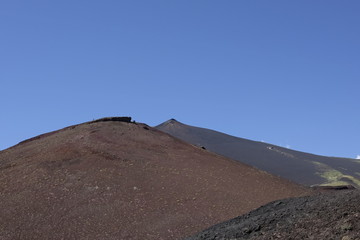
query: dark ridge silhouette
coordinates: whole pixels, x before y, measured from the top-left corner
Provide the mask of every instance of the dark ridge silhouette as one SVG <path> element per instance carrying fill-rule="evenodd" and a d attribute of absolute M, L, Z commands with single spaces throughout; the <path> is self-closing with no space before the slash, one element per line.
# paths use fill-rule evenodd
<path fill-rule="evenodd" d="M 289 149 L 266 143 L 249 140 L 232 136 L 219 132 L 203 128 L 190 126 L 179 122 L 174 119 L 171 119 L 155 127 L 160 130 L 194 145 L 205 148 L 213 152 L 253 166 L 257 168 L 307 186 L 320 185 L 328 185 L 332 186 L 343 185 L 352 185 L 358 188 L 360 187 L 360 162 L 354 159 L 330 157 L 321 156 L 302 152 Z"/>
<path fill-rule="evenodd" d="M 133 123 L 123 118 L 105 118 L 106 120 L 88 122 L 41 135 L 0 152 L 0 239 L 180 239 L 195 233 L 212 225 L 245 213 L 271 201 L 284 198 L 310 194 L 311 190 L 249 166 L 201 149 L 141 123 Z"/>
<path fill-rule="evenodd" d="M 107 117 L 99 119 L 92 121 L 93 122 L 98 122 L 113 121 L 126 122 L 130 123 L 132 118 L 130 117 Z"/>

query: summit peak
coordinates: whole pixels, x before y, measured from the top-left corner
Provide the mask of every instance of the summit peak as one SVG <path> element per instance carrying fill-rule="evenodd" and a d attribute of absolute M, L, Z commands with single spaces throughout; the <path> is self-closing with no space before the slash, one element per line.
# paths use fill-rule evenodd
<path fill-rule="evenodd" d="M 182 123 L 173 118 L 170 119 L 162 123 L 155 127 L 158 128 L 171 127 L 183 125 Z"/>

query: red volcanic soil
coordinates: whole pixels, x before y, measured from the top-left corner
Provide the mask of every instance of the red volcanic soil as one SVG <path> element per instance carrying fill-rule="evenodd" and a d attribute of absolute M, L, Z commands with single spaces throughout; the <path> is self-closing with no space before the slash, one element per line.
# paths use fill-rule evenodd
<path fill-rule="evenodd" d="M 308 189 L 240 163 L 212 153 L 184 142 L 143 124 L 107 120 L 92 122 L 70 127 L 30 139 L 6 150 L 0 152 L 0 239 L 179 239 L 197 232 L 214 224 L 245 213 L 270 201 L 290 197 L 306 195 L 310 193 Z"/>

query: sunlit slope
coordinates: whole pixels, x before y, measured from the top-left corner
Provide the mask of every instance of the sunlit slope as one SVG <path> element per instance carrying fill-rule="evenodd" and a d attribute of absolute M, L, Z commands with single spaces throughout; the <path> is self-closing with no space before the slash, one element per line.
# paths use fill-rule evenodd
<path fill-rule="evenodd" d="M 214 224 L 247 212 L 272 200 L 308 194 L 310 190 L 298 185 L 227 158 L 214 154 L 189 144 L 144 124 L 130 122 L 126 122 L 127 118 L 109 118 L 82 124 L 35 137 L 6 150 L 0 152 L 0 239 L 180 239 Z"/>
<path fill-rule="evenodd" d="M 203 128 L 190 126 L 172 119 L 156 126 L 156 128 L 169 134 L 192 144 L 204 147 L 208 150 L 250 165 L 273 174 L 283 177 L 304 185 L 344 185 L 349 184 L 360 187 L 360 162 L 354 159 L 328 157 L 310 154 L 289 149 L 261 142 L 258 142 L 232 136 L 219 132 Z"/>

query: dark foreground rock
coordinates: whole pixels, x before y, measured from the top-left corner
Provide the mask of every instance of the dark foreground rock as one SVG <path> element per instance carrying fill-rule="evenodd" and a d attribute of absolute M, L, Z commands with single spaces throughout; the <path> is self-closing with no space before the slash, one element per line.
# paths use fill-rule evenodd
<path fill-rule="evenodd" d="M 192 237 L 187 238 L 187 240 L 210 239 L 303 239 L 338 239 L 343 240 L 360 239 L 360 207 L 359 203 L 360 197 L 360 190 L 346 190 L 319 194 L 312 196 L 288 199 L 272 202 L 249 213 L 216 225 L 203 231 Z"/>

